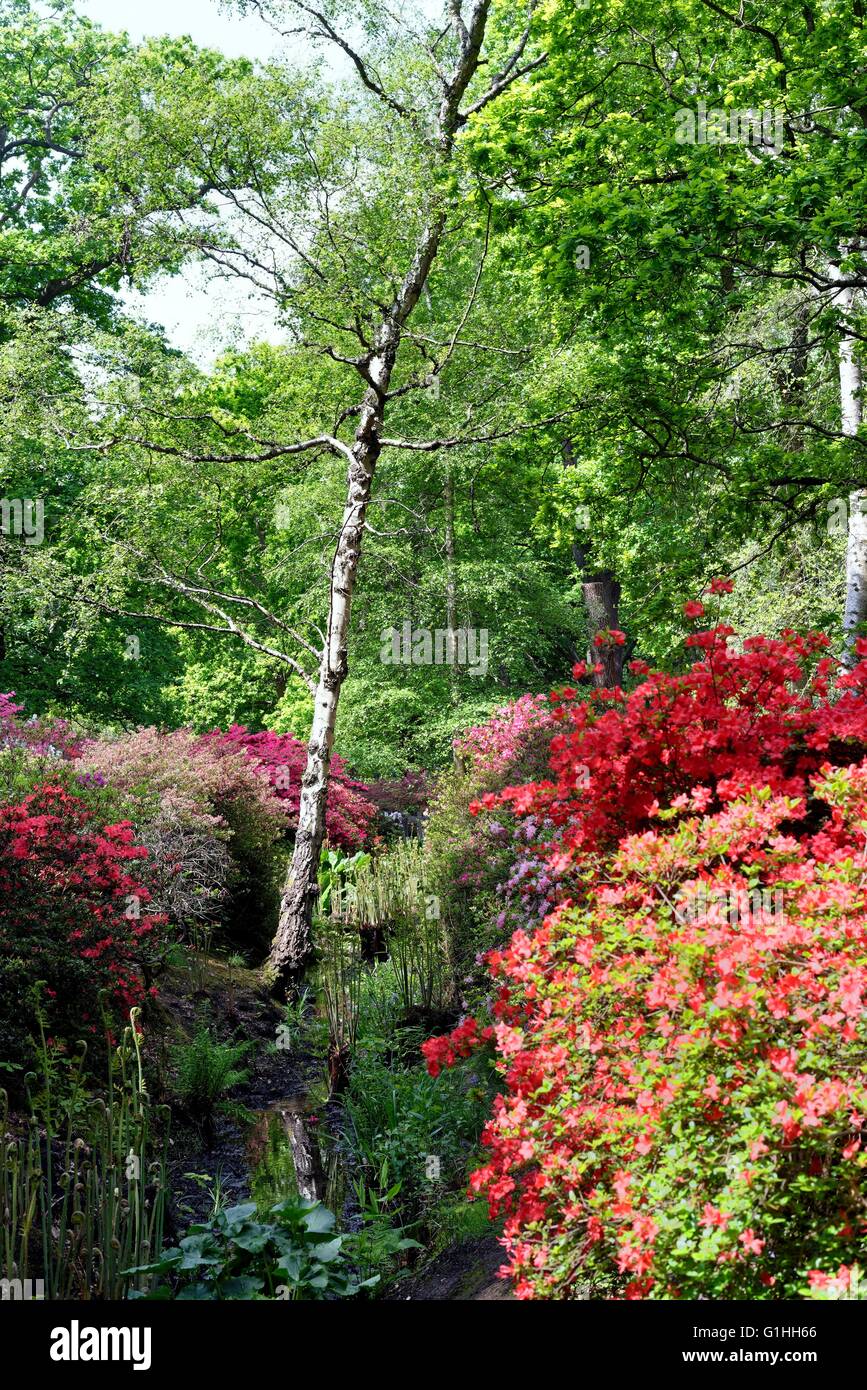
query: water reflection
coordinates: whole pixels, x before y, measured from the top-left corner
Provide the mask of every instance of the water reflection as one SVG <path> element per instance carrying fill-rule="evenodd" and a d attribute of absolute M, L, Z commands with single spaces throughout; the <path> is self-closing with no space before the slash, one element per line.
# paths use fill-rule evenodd
<path fill-rule="evenodd" d="M 342 1201 L 343 1185 L 339 1156 L 327 1132 L 323 1132 L 316 1115 L 311 1112 L 311 1099 L 301 1094 L 279 1101 L 257 1115 L 248 1140 L 248 1155 L 251 1171 L 251 1195 L 262 1211 L 288 1197 L 298 1195 L 309 1200 L 321 1201 L 332 1210 L 339 1212 Z"/>

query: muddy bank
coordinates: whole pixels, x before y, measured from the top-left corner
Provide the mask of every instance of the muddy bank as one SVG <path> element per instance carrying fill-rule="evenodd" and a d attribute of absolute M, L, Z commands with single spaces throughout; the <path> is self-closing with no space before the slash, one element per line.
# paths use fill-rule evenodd
<path fill-rule="evenodd" d="M 384 1301 L 514 1301 L 511 1282 L 498 1278 L 497 1271 L 504 1261 L 504 1253 L 496 1234 L 492 1234 L 468 1239 L 448 1248 L 435 1258 L 424 1270 L 400 1279 L 388 1290 Z"/>
<path fill-rule="evenodd" d="M 193 1221 L 208 1220 L 218 1195 L 226 1206 L 251 1199 L 252 1174 L 266 1158 L 264 1135 L 271 1129 L 270 1142 L 274 1145 L 272 1114 L 286 1127 L 286 1146 L 306 1171 L 304 1186 L 327 1191 L 318 1152 L 317 1124 L 329 1125 L 329 1107 L 321 1105 L 316 1114 L 317 1090 L 322 1072 L 321 1061 L 294 1046 L 279 1046 L 285 1015 L 268 993 L 255 971 L 230 966 L 219 957 L 209 957 L 195 972 L 173 971 L 161 985 L 159 1006 L 150 1020 L 149 1045 L 160 1052 L 160 1074 L 169 1075 L 171 1048 L 188 1041 L 203 1023 L 219 1042 L 250 1042 L 252 1046 L 243 1062 L 249 1078 L 230 1092 L 225 1110 L 218 1110 L 207 1123 L 194 1123 L 173 1107 L 168 1156 L 169 1211 L 167 1237 L 174 1240 Z M 273 1188 L 265 1187 L 260 1195 L 275 1201 L 290 1192 L 293 1173 L 290 1166 L 282 1172 L 272 1172 Z M 153 1098 L 172 1105 L 171 1091 Z"/>

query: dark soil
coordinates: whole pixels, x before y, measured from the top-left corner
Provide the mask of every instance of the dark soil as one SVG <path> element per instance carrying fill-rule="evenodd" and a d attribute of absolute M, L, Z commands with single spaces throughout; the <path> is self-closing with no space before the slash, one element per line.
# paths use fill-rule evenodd
<path fill-rule="evenodd" d="M 497 1271 L 504 1261 L 504 1253 L 496 1233 L 468 1239 L 446 1249 L 421 1272 L 402 1279 L 393 1285 L 386 1296 L 386 1301 L 497 1301 L 514 1299 L 510 1282 L 497 1277 Z"/>
<path fill-rule="evenodd" d="M 146 1036 L 159 1038 L 158 1046 L 167 1053 L 172 1046 L 190 1039 L 200 1025 L 205 1023 L 220 1042 L 253 1042 L 243 1065 L 249 1072 L 248 1080 L 234 1089 L 228 1098 L 232 1113 L 217 1112 L 209 1122 L 199 1122 L 174 1110 L 169 1141 L 168 1164 L 169 1201 L 167 1239 L 174 1240 L 192 1222 L 207 1218 L 213 1203 L 208 1188 L 218 1181 L 226 1206 L 249 1199 L 250 1181 L 247 1143 L 255 1113 L 281 1100 L 305 1093 L 322 1070 L 310 1055 L 276 1048 L 278 1029 L 285 1015 L 254 971 L 228 965 L 222 958 L 210 957 L 194 978 L 187 970 L 172 971 L 160 984 L 160 1001 Z M 188 1177 L 190 1173 L 207 1174 L 212 1181 L 203 1185 Z M 159 1072 L 170 1075 L 165 1056 Z M 170 1093 L 153 1098 L 171 1104 Z"/>

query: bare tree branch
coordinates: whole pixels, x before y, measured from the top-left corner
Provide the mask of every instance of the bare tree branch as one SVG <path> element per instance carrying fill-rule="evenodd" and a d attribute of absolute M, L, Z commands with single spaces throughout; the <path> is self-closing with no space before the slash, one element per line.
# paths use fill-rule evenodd
<path fill-rule="evenodd" d="M 474 435 L 463 435 L 424 441 L 416 441 L 387 438 L 382 438 L 380 442 L 383 448 L 392 448 L 420 452 L 434 452 L 441 449 L 451 449 L 498 441 L 566 420 L 587 407 L 583 404 L 533 422 L 527 422 L 500 430 Z"/>

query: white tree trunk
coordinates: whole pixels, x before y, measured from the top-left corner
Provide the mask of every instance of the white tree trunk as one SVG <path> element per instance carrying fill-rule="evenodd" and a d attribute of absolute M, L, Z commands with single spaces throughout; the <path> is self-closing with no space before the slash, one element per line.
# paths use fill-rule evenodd
<path fill-rule="evenodd" d="M 457 667 L 455 647 L 458 623 L 457 616 L 457 592 L 454 499 L 454 477 L 450 459 L 446 458 L 444 485 L 445 517 L 445 526 L 444 549 L 446 564 L 446 625 L 449 635 L 448 639 L 449 647 L 448 657 L 449 663 L 450 696 L 453 703 L 458 700 Z"/>
<path fill-rule="evenodd" d="M 375 391 L 367 395 L 347 478 L 347 497 L 331 577 L 328 627 L 317 687 L 305 770 L 303 774 L 295 848 L 281 903 L 279 924 L 268 961 L 279 985 L 302 964 L 310 950 L 312 917 L 318 894 L 318 868 L 324 836 L 328 784 L 339 696 L 348 668 L 348 637 L 352 598 L 375 465 L 379 450 L 375 426 L 379 424 L 380 408 Z"/>
<path fill-rule="evenodd" d="M 340 694 L 348 669 L 348 638 L 352 599 L 359 564 L 366 513 L 370 499 L 389 387 L 404 327 L 416 307 L 441 244 L 446 226 L 446 214 L 438 208 L 420 234 L 409 269 L 377 332 L 373 352 L 366 368 L 367 385 L 348 470 L 347 493 L 340 534 L 331 574 L 327 631 L 316 693 L 306 768 L 303 775 L 296 843 L 283 894 L 279 922 L 268 963 L 275 985 L 287 985 L 303 966 L 312 948 L 312 921 L 318 894 L 318 865 L 325 834 L 325 816 L 330 763 Z M 440 105 L 436 143 L 443 166 L 450 162 L 456 133 L 461 123 L 460 104 L 477 69 L 488 16 L 489 0 L 476 0 L 469 18 L 464 22 L 458 0 L 450 1 L 460 51 Z"/>
<path fill-rule="evenodd" d="M 867 489 L 858 488 L 849 495 L 846 567 L 846 587 L 843 624 L 846 641 L 845 662 L 850 665 L 854 663 L 854 637 L 867 631 L 867 511 Z M 855 340 L 851 331 L 851 317 L 855 302 L 855 287 L 844 285 L 833 297 L 840 316 L 840 331 L 838 358 L 841 404 L 841 430 L 845 436 L 857 436 L 862 417 L 861 390 L 861 370 L 855 355 Z M 838 266 L 831 265 L 831 276 L 835 281 L 847 278 Z M 841 249 L 843 257 L 849 253 L 850 247 Z"/>

